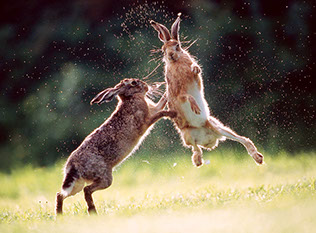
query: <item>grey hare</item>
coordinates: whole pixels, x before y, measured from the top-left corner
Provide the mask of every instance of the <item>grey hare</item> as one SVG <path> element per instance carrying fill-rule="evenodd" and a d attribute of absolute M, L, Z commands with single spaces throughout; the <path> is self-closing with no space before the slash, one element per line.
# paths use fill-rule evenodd
<path fill-rule="evenodd" d="M 172 118 L 176 116 L 175 111 L 165 111 L 163 109 L 167 102 L 166 95 L 163 95 L 159 102 L 156 104 L 149 100 L 146 96 L 150 86 L 143 81 L 136 79 L 124 79 L 113 88 L 106 89 L 99 93 L 91 102 L 90 104 L 108 102 L 117 96 L 119 100 L 116 109 L 108 119 L 103 124 L 88 135 L 77 149 L 71 153 L 64 168 L 64 178 L 61 191 L 57 193 L 56 200 L 56 214 L 62 214 L 63 200 L 68 197 L 74 195 L 79 192 L 84 188 L 84 196 L 87 203 L 89 213 L 96 213 L 95 206 L 92 197 L 92 193 L 96 191 L 108 188 L 112 182 L 112 171 L 114 167 L 120 163 L 135 151 L 152 127 L 151 126 L 162 117 L 168 117 Z M 85 183 L 89 183 L 85 188 Z"/>

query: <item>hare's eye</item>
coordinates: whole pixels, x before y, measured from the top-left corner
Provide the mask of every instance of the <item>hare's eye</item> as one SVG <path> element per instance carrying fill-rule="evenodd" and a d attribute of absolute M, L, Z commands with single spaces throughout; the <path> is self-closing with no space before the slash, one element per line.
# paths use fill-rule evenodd
<path fill-rule="evenodd" d="M 138 83 L 136 81 L 132 81 L 131 84 L 133 86 L 134 86 Z"/>
<path fill-rule="evenodd" d="M 176 46 L 176 50 L 179 50 L 180 49 L 180 45 L 178 43 Z"/>

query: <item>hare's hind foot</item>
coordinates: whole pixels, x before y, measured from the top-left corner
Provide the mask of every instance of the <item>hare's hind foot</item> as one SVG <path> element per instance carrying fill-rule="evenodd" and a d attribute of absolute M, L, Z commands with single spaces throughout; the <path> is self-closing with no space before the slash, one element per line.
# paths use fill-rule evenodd
<path fill-rule="evenodd" d="M 254 153 L 251 155 L 253 159 L 254 159 L 256 163 L 260 165 L 264 163 L 264 156 L 259 152 L 255 152 L 257 153 Z"/>
<path fill-rule="evenodd" d="M 197 155 L 193 154 L 192 157 L 192 161 L 193 165 L 196 165 L 194 166 L 199 167 L 203 165 L 203 160 L 201 156 L 199 155 Z"/>
<path fill-rule="evenodd" d="M 243 144 L 246 148 L 248 153 L 254 160 L 258 165 L 262 165 L 264 162 L 264 156 L 259 152 L 258 151 L 254 144 L 249 138 L 243 137 L 241 136 L 240 138 L 244 140 Z"/>
<path fill-rule="evenodd" d="M 198 147 L 194 148 L 193 149 L 193 154 L 191 158 L 192 160 L 193 166 L 194 164 L 197 168 L 198 167 L 202 166 L 204 161 L 203 162 L 202 155 L 202 150 Z"/>

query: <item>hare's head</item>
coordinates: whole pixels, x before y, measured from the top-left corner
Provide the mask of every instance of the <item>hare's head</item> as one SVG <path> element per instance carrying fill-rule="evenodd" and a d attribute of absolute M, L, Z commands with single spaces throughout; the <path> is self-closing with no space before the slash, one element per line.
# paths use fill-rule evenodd
<path fill-rule="evenodd" d="M 138 93 L 142 94 L 145 96 L 149 88 L 146 82 L 142 81 L 138 79 L 124 79 L 113 88 L 108 88 L 104 90 L 97 95 L 92 99 L 90 103 L 91 105 L 95 103 L 100 104 L 104 102 L 110 102 L 114 97 L 118 96 L 122 99 L 125 99 L 134 95 Z"/>
<path fill-rule="evenodd" d="M 169 62 L 173 62 L 178 60 L 180 58 L 184 51 L 182 50 L 181 45 L 179 38 L 179 34 L 180 20 L 181 13 L 179 13 L 177 18 L 173 24 L 171 28 L 171 35 L 168 29 L 163 25 L 151 20 L 150 23 L 158 33 L 158 38 L 165 44 L 162 46 L 162 50 L 164 54 L 164 58 Z"/>

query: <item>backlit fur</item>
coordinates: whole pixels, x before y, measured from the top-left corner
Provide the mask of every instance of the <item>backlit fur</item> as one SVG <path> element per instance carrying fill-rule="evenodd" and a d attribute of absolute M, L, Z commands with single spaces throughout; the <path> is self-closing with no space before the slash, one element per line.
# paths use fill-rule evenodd
<path fill-rule="evenodd" d="M 103 124 L 88 135 L 77 149 L 71 153 L 66 163 L 64 171 L 64 179 L 61 192 L 57 193 L 56 202 L 56 213 L 61 215 L 62 211 L 63 200 L 69 196 L 74 195 L 82 190 L 86 183 L 89 185 L 84 188 L 84 193 L 88 208 L 89 213 L 94 213 L 96 212 L 92 197 L 93 191 L 104 189 L 110 186 L 112 182 L 112 169 L 124 160 L 135 151 L 152 127 L 154 123 L 162 117 L 175 117 L 176 113 L 171 111 L 164 111 L 163 109 L 167 101 L 165 94 L 156 105 L 146 97 L 146 92 L 148 91 L 148 87 L 146 83 L 140 80 L 134 79 L 125 79 L 113 88 L 109 88 L 98 94 L 90 103 L 101 103 L 104 101 L 110 101 L 113 97 L 118 96 L 119 102 L 115 110 L 112 114 Z"/>
<path fill-rule="evenodd" d="M 203 162 L 202 157 L 202 152 L 201 147 L 209 150 L 213 149 L 218 145 L 218 141 L 227 138 L 240 142 L 245 146 L 248 152 L 258 164 L 263 164 L 263 157 L 258 151 L 250 139 L 240 136 L 224 125 L 218 120 L 210 115 L 209 108 L 204 96 L 203 83 L 201 73 L 201 68 L 189 53 L 181 48 L 181 44 L 179 40 L 180 13 L 178 17 L 171 27 L 171 35 L 165 26 L 154 21 L 149 21 L 158 33 L 158 37 L 165 44 L 161 47 L 164 54 L 163 60 L 165 64 L 165 77 L 167 85 L 168 105 L 169 110 L 177 112 L 177 117 L 173 119 L 178 130 L 183 140 L 185 146 L 191 147 L 193 152 L 192 159 L 193 163 L 197 166 L 201 166 Z"/>

